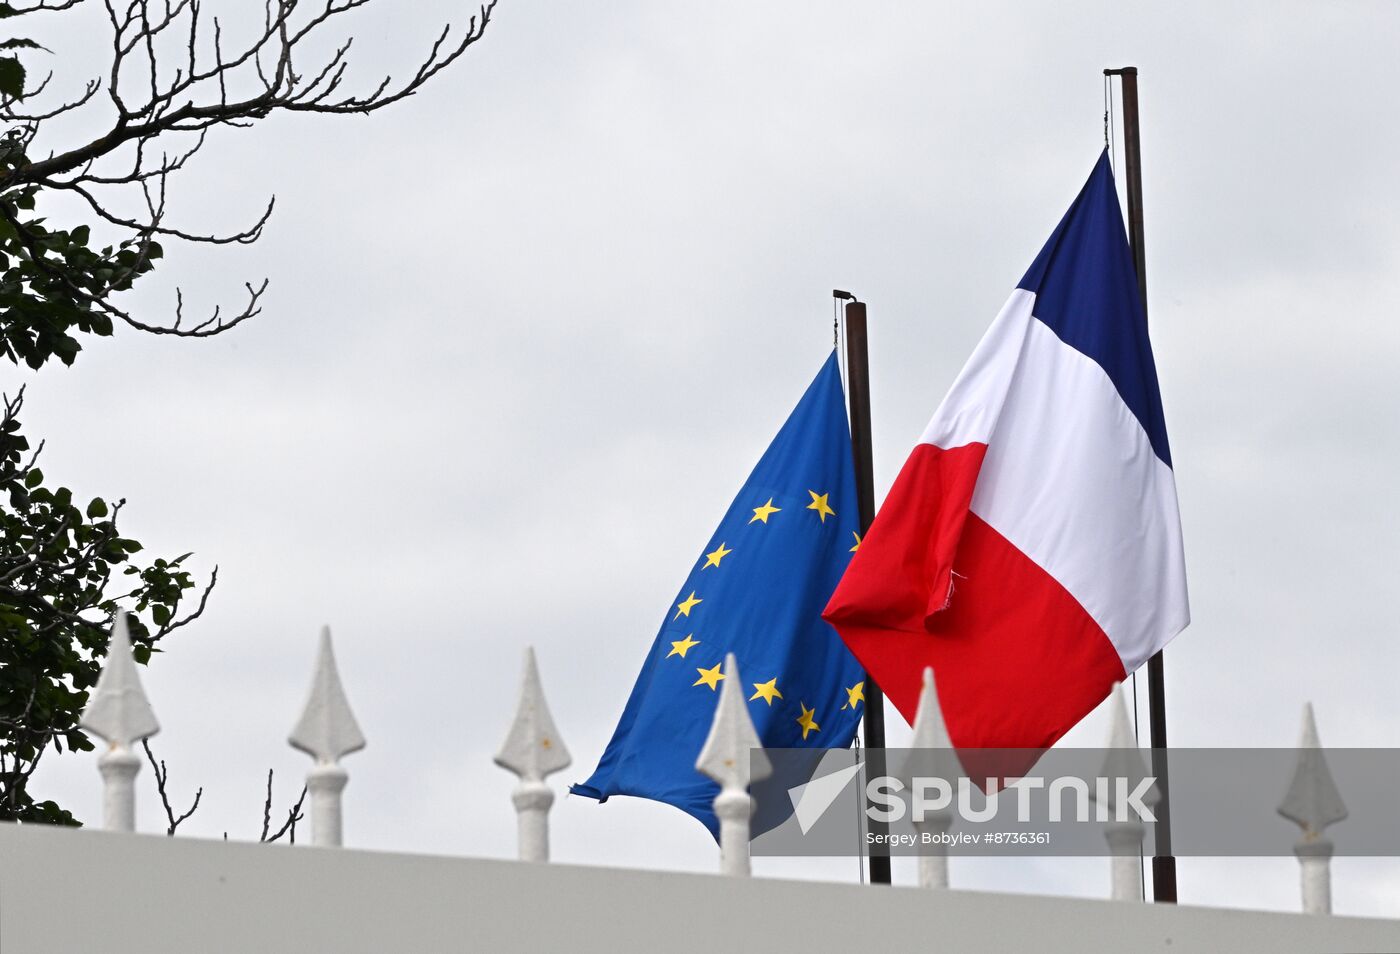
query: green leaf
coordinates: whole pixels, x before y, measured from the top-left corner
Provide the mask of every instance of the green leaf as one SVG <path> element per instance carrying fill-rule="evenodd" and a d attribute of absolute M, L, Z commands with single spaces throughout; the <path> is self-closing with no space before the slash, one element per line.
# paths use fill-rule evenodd
<path fill-rule="evenodd" d="M 89 504 L 86 510 L 86 514 L 89 519 L 97 519 L 107 516 L 108 512 L 108 508 L 105 502 L 100 498 L 94 498 Z"/>
<path fill-rule="evenodd" d="M 0 94 L 13 99 L 20 99 L 24 94 L 25 70 L 17 58 L 11 56 L 7 57 L 0 57 Z"/>
<path fill-rule="evenodd" d="M 25 478 L 25 488 L 32 489 L 39 486 L 43 480 L 43 472 L 36 467 L 29 470 Z"/>

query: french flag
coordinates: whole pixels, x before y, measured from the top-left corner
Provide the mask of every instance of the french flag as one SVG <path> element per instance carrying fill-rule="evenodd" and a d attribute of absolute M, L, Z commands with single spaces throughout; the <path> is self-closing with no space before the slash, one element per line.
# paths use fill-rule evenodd
<path fill-rule="evenodd" d="M 1176 491 L 1154 360 L 1107 152 L 985 335 L 907 461 L 823 614 L 903 715 L 913 721 L 924 667 L 933 666 L 950 739 L 958 748 L 1048 747 L 1105 698 L 1113 685 L 1135 670 L 1190 622 Z"/>

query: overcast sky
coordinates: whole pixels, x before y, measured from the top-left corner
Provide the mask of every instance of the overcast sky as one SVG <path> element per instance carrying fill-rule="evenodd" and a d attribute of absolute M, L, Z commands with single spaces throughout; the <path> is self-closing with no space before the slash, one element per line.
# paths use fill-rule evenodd
<path fill-rule="evenodd" d="M 84 496 L 128 497 L 124 529 L 158 555 L 194 550 L 200 571 L 220 565 L 220 583 L 205 619 L 174 637 L 145 677 L 176 792 L 205 787 L 191 835 L 257 838 L 266 769 L 276 768 L 279 803 L 293 798 L 309 763 L 284 743 L 304 700 L 320 624 L 332 625 L 345 684 L 370 746 L 347 760 L 346 842 L 357 847 L 484 856 L 514 854 L 513 778 L 490 763 L 511 719 L 523 647 L 535 645 L 550 703 L 575 762 L 555 787 L 591 773 L 670 601 L 739 486 L 831 347 L 831 288 L 849 288 L 870 304 L 876 491 L 882 495 L 961 365 L 1087 176 L 1103 144 L 1103 67 L 1137 64 L 1141 80 L 1149 305 L 1185 530 L 1194 624 L 1167 651 L 1169 737 L 1175 746 L 1293 745 L 1309 698 L 1329 746 L 1392 746 L 1400 739 L 1395 567 L 1400 564 L 1400 375 L 1400 121 L 1392 97 L 1400 82 L 1396 4 L 893 4 L 502 1 L 485 41 L 416 98 L 369 118 L 278 117 L 252 130 L 218 131 L 171 199 L 182 224 L 239 226 L 275 191 L 278 210 L 259 245 L 198 255 L 175 250 L 134 303 L 159 316 L 178 281 L 196 303 L 233 299 L 243 280 L 271 277 L 266 315 L 219 339 L 187 343 L 129 333 L 88 343 L 75 367 L 3 375 L 29 383 L 26 429 L 48 440 L 44 472 Z M 571 863 L 714 871 L 718 852 L 702 826 L 667 805 L 560 797 L 551 816 L 555 859 Z M 1181 861 L 1181 899 L 1194 903 L 1296 909 L 1295 860 Z M 358 17 L 361 84 L 407 67 L 454 6 L 423 2 Z M 978 863 L 954 860 L 957 887 L 1106 896 L 1105 860 Z M 1334 863 L 1339 913 L 1400 914 L 1400 861 Z M 89 821 L 101 815 L 94 756 L 48 762 L 37 785 Z M 72 23 L 45 36 L 70 87 L 101 67 L 101 45 Z M 757 860 L 759 875 L 855 879 L 855 861 Z M 141 776 L 140 826 L 163 830 L 148 774 Z M 1065 741 L 1097 745 L 1108 729 L 1097 712 Z M 891 709 L 892 745 L 909 730 Z"/>

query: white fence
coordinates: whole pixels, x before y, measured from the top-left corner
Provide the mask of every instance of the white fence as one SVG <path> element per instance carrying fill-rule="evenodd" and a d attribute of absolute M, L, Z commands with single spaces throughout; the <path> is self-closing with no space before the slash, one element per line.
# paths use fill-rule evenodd
<path fill-rule="evenodd" d="M 115 838 L 87 833 L 0 825 L 0 950 L 79 949 L 35 946 L 28 932 L 46 930 L 37 920 L 54 893 L 87 907 L 96 895 L 110 896 L 117 883 L 145 882 L 153 870 L 190 869 L 192 881 L 171 873 L 181 912 L 218 909 L 187 924 L 212 938 L 213 926 L 233 916 L 217 898 L 236 895 L 254 919 L 263 919 L 290 870 L 315 870 L 315 878 L 295 889 L 308 907 L 332 906 L 344 916 L 336 924 L 362 919 L 350 897 L 402 868 L 410 880 L 455 879 L 476 892 L 488 880 L 500 906 L 491 906 L 488 933 L 503 929 L 499 919 L 521 912 L 518 950 L 544 949 L 546 935 L 560 927 L 525 911 L 558 909 L 562 887 L 597 894 L 600 904 L 635 914 L 642 896 L 656 891 L 657 875 L 572 868 L 568 874 L 528 874 L 547 866 L 499 867 L 502 863 L 374 855 L 352 852 L 309 853 L 299 847 L 249 855 L 243 846 L 190 841 Z M 1076 925 L 1082 950 L 1086 924 L 1067 912 L 1093 912 L 1097 926 L 1116 925 L 1125 917 L 1107 911 L 1131 909 L 1133 930 L 1161 930 L 1164 941 L 1201 931 L 1218 948 L 1230 937 L 1279 950 L 1345 946 L 1355 950 L 1400 949 L 1400 922 L 1215 912 L 1144 905 L 1093 907 L 1094 902 L 1004 897 L 942 891 L 950 884 L 949 859 L 944 855 L 921 858 L 919 882 L 928 892 L 751 880 L 751 892 L 719 888 L 710 877 L 675 887 L 684 897 L 707 892 L 726 906 L 705 905 L 716 930 L 732 937 L 732 926 L 723 922 L 741 908 L 760 916 L 764 893 L 802 892 L 801 916 L 787 917 L 775 939 L 790 946 L 794 932 L 811 930 L 821 949 L 834 949 L 839 911 L 859 926 L 897 897 L 911 910 L 887 912 L 917 938 L 933 910 L 970 921 L 938 924 L 938 936 L 1001 937 L 1024 918 L 1001 913 L 989 935 L 979 905 L 1034 908 L 1052 924 Z M 109 744 L 97 761 L 104 785 L 104 828 L 121 833 L 134 831 L 134 780 L 141 766 L 132 746 L 159 730 L 132 657 L 125 618 L 118 615 L 105 668 L 81 724 Z M 288 741 L 315 759 L 308 775 L 313 846 L 339 847 L 343 838 L 340 795 L 349 779 L 339 760 L 366 745 L 336 669 L 329 631 L 324 631 L 307 704 Z M 548 813 L 555 797 L 545 779 L 570 765 L 570 756 L 549 711 L 533 653 L 527 649 L 518 710 L 495 762 L 520 778 L 512 797 L 519 824 L 519 858 L 526 863 L 549 861 Z M 748 758 L 759 741 L 740 694 L 736 662 L 731 654 L 711 730 L 696 767 L 721 785 L 714 807 L 721 821 L 720 869 L 725 875 L 749 876 L 749 783 L 767 772 L 763 761 Z M 1319 746 L 1313 714 L 1307 708 L 1297 771 L 1278 811 L 1302 829 L 1295 851 L 1301 868 L 1302 908 L 1306 914 L 1330 914 L 1330 845 L 1323 832 L 1347 814 Z M 1141 824 L 1119 823 L 1106 829 L 1113 899 L 1141 901 Z M 916 756 L 956 770 L 931 671 L 927 671 L 912 739 Z M 1146 772 L 1129 723 L 1121 687 L 1116 687 L 1108 769 L 1115 774 Z M 119 867 L 126 851 L 141 874 L 137 880 L 110 872 L 113 880 L 78 891 L 44 887 L 47 871 L 89 880 L 106 864 Z M 421 904 L 393 889 L 400 918 L 417 909 L 422 917 L 452 921 L 460 912 L 423 906 L 446 889 L 424 887 Z M 140 889 L 159 908 L 143 930 L 159 926 L 168 938 L 183 937 L 180 917 L 171 925 L 172 897 Z M 225 869 L 249 880 L 237 890 L 204 877 Z M 379 929 L 366 923 L 353 944 L 325 950 L 392 949 L 358 944 Z M 603 934 L 643 930 L 608 918 L 594 924 Z M 510 899 L 501 883 L 529 885 L 528 894 Z M 945 829 L 952 819 L 930 813 L 921 825 Z M 826 904 L 812 901 L 831 892 L 860 892 Z M 162 946 L 141 949 L 215 950 L 217 945 Z M 588 938 L 582 921 L 573 928 L 572 945 Z M 203 882 L 209 897 L 185 897 Z M 1033 936 L 1043 949 L 1047 938 L 1037 928 Z M 931 767 L 904 765 L 902 775 Z M 621 893 L 606 899 L 602 883 Z M 1058 905 L 1050 917 L 1037 906 Z M 268 951 L 266 940 L 245 942 Z M 346 857 L 343 869 L 328 859 Z M 661 880 L 698 877 L 666 874 Z"/>
<path fill-rule="evenodd" d="M 113 834 L 32 826 L 0 825 L 0 950 L 7 954 L 396 954 L 594 952 L 681 954 L 745 950 L 824 954 L 831 952 L 1021 952 L 1080 954 L 1087 951 L 1249 952 L 1400 951 L 1400 922 L 1057 898 L 689 874 Z"/>

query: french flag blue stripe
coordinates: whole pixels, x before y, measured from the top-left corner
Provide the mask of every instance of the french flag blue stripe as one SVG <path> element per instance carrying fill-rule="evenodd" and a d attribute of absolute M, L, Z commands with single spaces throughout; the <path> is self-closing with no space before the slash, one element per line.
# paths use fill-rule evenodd
<path fill-rule="evenodd" d="M 1156 455 L 1170 468 L 1171 460 L 1157 376 L 1135 273 L 1106 150 L 1080 193 L 1018 285 L 1036 296 L 1034 315 L 1064 342 L 1102 367 L 1125 404 L 1140 422 Z"/>

